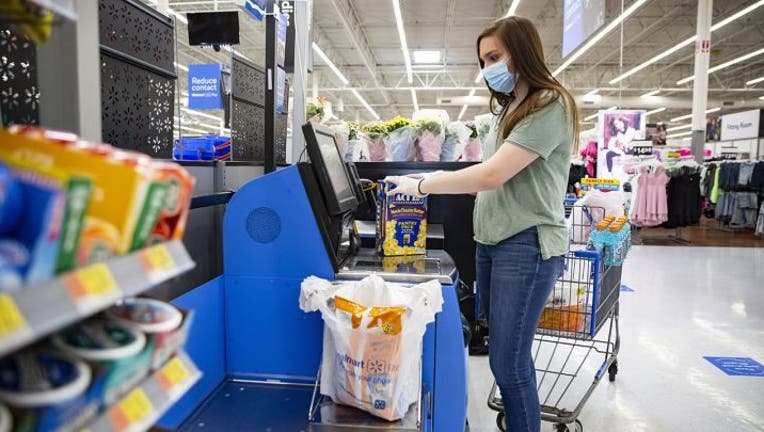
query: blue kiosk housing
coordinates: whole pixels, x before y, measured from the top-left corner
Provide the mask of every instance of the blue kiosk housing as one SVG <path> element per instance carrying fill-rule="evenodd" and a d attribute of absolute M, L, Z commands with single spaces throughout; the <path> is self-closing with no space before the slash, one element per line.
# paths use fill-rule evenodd
<path fill-rule="evenodd" d="M 321 207 L 322 197 L 311 164 L 299 164 L 252 180 L 237 191 L 227 206 L 223 224 L 224 274 L 176 299 L 173 304 L 197 311 L 186 350 L 205 375 L 159 422 L 160 427 L 183 430 L 266 430 L 275 431 L 346 430 L 362 431 L 371 425 L 376 429 L 446 432 L 464 430 L 467 406 L 466 357 L 455 287 L 458 277 L 442 285 L 444 302 L 442 311 L 428 327 L 423 342 L 421 400 L 403 421 L 389 423 L 353 409 L 323 406 L 317 408 L 313 420 L 309 421 L 322 351 L 323 323 L 319 313 L 303 313 L 298 304 L 301 281 L 312 275 L 331 280 L 341 276 L 343 264 L 334 253 L 337 247 L 331 236 L 339 222 Z"/>

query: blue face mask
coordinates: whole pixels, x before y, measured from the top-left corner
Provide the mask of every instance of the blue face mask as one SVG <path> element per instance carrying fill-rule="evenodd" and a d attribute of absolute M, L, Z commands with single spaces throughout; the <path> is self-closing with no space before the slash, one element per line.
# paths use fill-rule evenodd
<path fill-rule="evenodd" d="M 518 77 L 518 73 L 510 73 L 507 66 L 506 60 L 502 60 L 484 68 L 482 71 L 483 76 L 486 80 L 490 88 L 495 91 L 501 93 L 508 94 L 513 91 Z"/>

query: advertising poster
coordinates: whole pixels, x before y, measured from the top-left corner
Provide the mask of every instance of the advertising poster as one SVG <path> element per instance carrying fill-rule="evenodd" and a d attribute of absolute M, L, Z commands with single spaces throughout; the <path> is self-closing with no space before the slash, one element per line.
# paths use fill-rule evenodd
<path fill-rule="evenodd" d="M 740 139 L 747 139 L 759 137 L 760 109 L 752 110 L 725 115 L 721 117 L 721 131 L 720 135 L 721 141 L 728 141 Z"/>
<path fill-rule="evenodd" d="M 221 89 L 221 64 L 190 64 L 188 67 L 188 109 L 219 109 L 223 108 L 223 101 Z"/>
<path fill-rule="evenodd" d="M 599 117 L 599 126 L 602 131 L 599 146 L 597 177 L 602 178 L 626 178 L 623 169 L 624 159 L 634 154 L 634 141 L 645 141 L 646 130 L 645 117 L 645 110 L 612 110 L 600 112 Z"/>
<path fill-rule="evenodd" d="M 647 124 L 645 140 L 650 140 L 654 146 L 661 146 L 666 145 L 666 139 L 667 135 L 666 126 L 664 123 L 658 123 L 656 124 Z"/>

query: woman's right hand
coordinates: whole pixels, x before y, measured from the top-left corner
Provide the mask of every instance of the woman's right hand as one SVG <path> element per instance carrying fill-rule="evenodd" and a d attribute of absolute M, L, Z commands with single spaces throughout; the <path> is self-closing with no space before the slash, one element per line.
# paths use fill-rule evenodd
<path fill-rule="evenodd" d="M 438 171 L 422 173 L 409 174 L 405 176 L 416 179 L 418 179 L 429 178 L 436 175 L 442 174 L 443 172 L 442 170 L 438 170 Z"/>

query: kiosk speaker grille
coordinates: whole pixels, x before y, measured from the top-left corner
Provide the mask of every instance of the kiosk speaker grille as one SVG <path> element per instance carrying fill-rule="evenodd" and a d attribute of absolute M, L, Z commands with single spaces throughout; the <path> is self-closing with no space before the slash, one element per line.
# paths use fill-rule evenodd
<path fill-rule="evenodd" d="M 282 227 L 280 216 L 273 209 L 266 207 L 259 207 L 249 212 L 246 223 L 246 227 L 249 237 L 256 242 L 265 244 L 273 242 L 280 236 Z"/>

